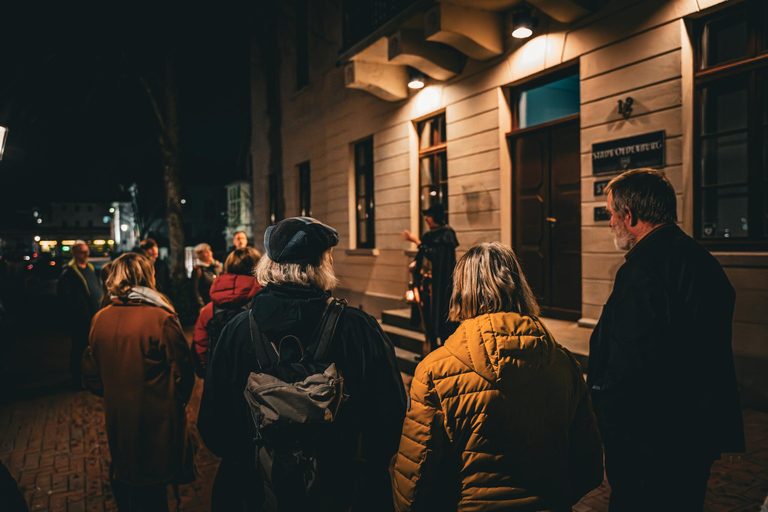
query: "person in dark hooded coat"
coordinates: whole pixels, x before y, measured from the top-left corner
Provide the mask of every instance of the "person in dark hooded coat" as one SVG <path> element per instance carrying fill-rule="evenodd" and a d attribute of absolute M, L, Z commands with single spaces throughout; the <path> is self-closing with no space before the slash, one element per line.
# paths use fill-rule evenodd
<path fill-rule="evenodd" d="M 430 350 L 435 350 L 438 345 L 438 337 L 443 343 L 456 329 L 459 323 L 448 321 L 449 302 L 452 291 L 452 276 L 456 263 L 455 249 L 459 244 L 455 232 L 447 223 L 447 213 L 444 204 L 435 204 L 422 212 L 430 229 L 419 239 L 406 229 L 402 234 L 403 239 L 418 244 L 418 251 L 414 260 L 413 277 L 413 284 L 419 291 L 425 333 L 430 344 Z"/>
<path fill-rule="evenodd" d="M 259 371 L 261 363 L 256 356 L 249 329 L 250 314 L 262 333 L 270 340 L 280 340 L 288 336 L 296 336 L 306 349 L 324 313 L 330 292 L 337 282 L 332 266 L 332 247 L 339 243 L 336 230 L 312 218 L 286 218 L 265 232 L 265 252 L 255 270 L 257 279 L 264 288 L 254 296 L 251 310 L 240 314 L 227 324 L 209 360 L 198 420 L 198 428 L 204 442 L 211 451 L 222 458 L 221 464 L 233 467 L 227 473 L 238 480 L 243 493 L 231 497 L 231 503 L 213 502 L 211 510 L 262 510 L 265 496 L 260 473 L 256 468 L 252 422 L 244 393 L 250 373 Z M 356 308 L 347 306 L 340 315 L 328 354 L 328 360 L 333 362 L 343 375 L 345 393 L 349 397 L 342 404 L 323 445 L 318 447 L 317 490 L 307 510 L 339 511 L 343 510 L 390 511 L 394 508 L 388 465 L 397 450 L 402 423 L 406 409 L 406 398 L 401 376 L 397 368 L 393 345 L 374 318 Z"/>

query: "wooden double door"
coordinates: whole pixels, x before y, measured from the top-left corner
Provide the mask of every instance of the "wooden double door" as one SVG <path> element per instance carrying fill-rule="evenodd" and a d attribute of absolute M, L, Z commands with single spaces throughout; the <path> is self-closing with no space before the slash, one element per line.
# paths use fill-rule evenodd
<path fill-rule="evenodd" d="M 578 114 L 565 119 L 512 133 L 507 137 L 513 165 L 513 238 L 514 248 L 529 283 L 538 300 L 544 316 L 575 321 L 581 317 L 581 250 L 580 137 Z"/>

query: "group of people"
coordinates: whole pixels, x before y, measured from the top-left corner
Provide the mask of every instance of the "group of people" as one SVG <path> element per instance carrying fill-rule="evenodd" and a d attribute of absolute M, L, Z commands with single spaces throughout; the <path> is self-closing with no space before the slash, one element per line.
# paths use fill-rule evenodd
<path fill-rule="evenodd" d="M 211 510 L 567 510 L 603 481 L 604 467 L 612 489 L 610 511 L 702 510 L 710 466 L 723 453 L 744 450 L 744 437 L 731 349 L 734 291 L 716 260 L 676 226 L 676 197 L 670 182 L 656 170 L 635 170 L 617 176 L 606 188 L 610 225 L 617 247 L 628 251 L 591 342 L 587 382 L 576 359 L 556 341 L 539 314 L 539 307 L 512 249 L 498 242 L 478 244 L 460 257 L 451 276 L 447 318 L 457 326 L 416 368 L 407 400 L 391 342 L 373 317 L 332 297 L 337 280 L 333 270 L 333 249 L 339 242 L 337 230 L 312 218 L 288 218 L 266 229 L 264 256 L 249 248 L 236 249 L 225 261 L 225 273 L 213 280 L 208 292 L 213 302 L 202 309 L 190 351 L 170 302 L 157 288 L 151 260 L 138 254 L 125 254 L 112 263 L 105 283 L 111 304 L 95 313 L 83 362 L 83 376 L 90 390 L 104 395 L 107 431 L 112 462 L 110 476 L 119 510 L 167 510 L 167 487 L 193 479 L 191 445 L 184 411 L 197 373 L 205 381 L 197 425 L 205 445 L 222 458 L 213 487 Z M 318 423 L 311 423 L 307 401 L 321 405 Z M 79 277 L 90 283 L 87 271 L 76 262 Z M 412 238 L 425 251 L 424 239 Z"/>

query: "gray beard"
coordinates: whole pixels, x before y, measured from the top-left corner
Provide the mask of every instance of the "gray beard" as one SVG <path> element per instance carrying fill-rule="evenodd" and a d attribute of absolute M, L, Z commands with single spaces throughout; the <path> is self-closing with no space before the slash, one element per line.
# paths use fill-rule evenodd
<path fill-rule="evenodd" d="M 613 238 L 614 244 L 617 249 L 625 252 L 630 250 L 634 246 L 636 242 L 632 236 L 628 232 L 621 230 L 613 230 Z"/>

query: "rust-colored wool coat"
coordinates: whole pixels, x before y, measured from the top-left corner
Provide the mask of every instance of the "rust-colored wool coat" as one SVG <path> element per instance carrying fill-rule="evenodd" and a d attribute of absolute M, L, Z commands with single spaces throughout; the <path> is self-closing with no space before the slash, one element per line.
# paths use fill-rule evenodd
<path fill-rule="evenodd" d="M 539 319 L 512 313 L 494 313 L 466 320 L 442 347 L 431 353 L 417 367 L 411 386 L 411 406 L 405 421 L 395 468 L 395 499 L 399 510 L 456 510 L 477 511 L 500 510 L 539 510 L 566 511 L 585 494 L 600 484 L 603 478 L 602 449 L 590 400 L 580 367 L 569 352 L 557 344 Z"/>
<path fill-rule="evenodd" d="M 165 482 L 187 482 L 192 480 L 193 452 L 186 424 L 185 408 L 194 384 L 194 370 L 188 345 L 176 315 L 160 307 L 137 301 L 123 303 L 118 301 L 97 312 L 92 323 L 89 347 L 83 357 L 84 383 L 97 394 L 103 390 L 107 434 L 116 480 L 132 485 L 146 485 Z"/>

